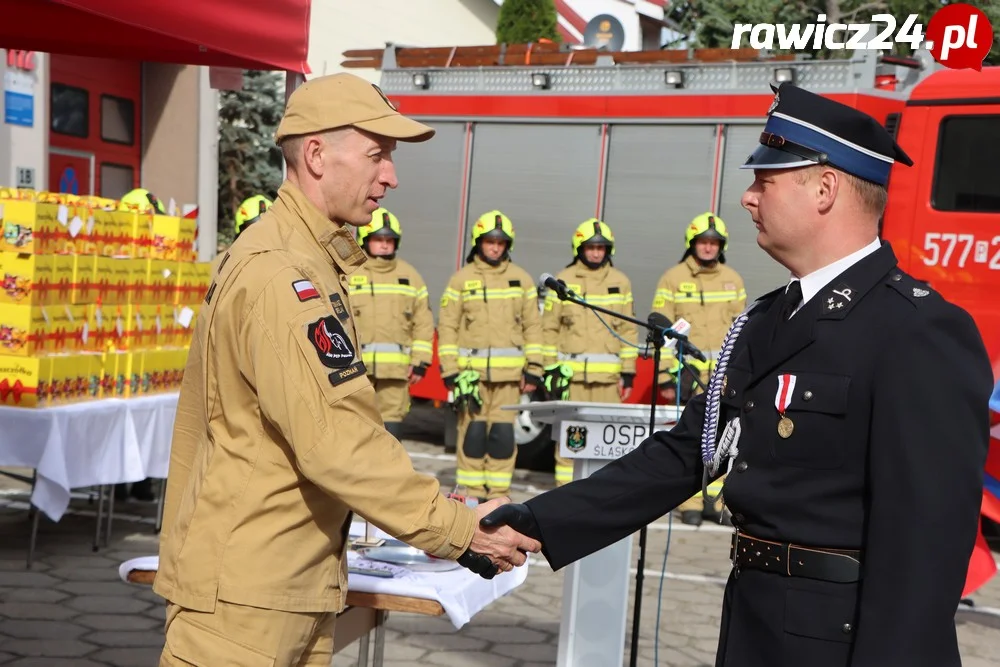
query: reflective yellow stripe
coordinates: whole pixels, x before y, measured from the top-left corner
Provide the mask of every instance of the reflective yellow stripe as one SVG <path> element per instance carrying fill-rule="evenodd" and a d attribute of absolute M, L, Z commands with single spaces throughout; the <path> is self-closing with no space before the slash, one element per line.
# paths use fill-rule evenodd
<path fill-rule="evenodd" d="M 619 354 L 620 358 L 624 360 L 636 359 L 638 355 L 638 349 L 631 347 L 623 347 Z"/>
<path fill-rule="evenodd" d="M 413 340 L 411 347 L 411 352 L 423 352 L 432 353 L 433 349 L 432 343 L 429 341 L 417 340 Z"/>
<path fill-rule="evenodd" d="M 458 356 L 458 345 L 448 344 L 443 345 L 439 345 L 438 351 L 440 356 Z"/>
<path fill-rule="evenodd" d="M 568 482 L 572 481 L 574 468 L 572 465 L 569 466 L 555 465 L 555 478 L 557 482 Z"/>
<path fill-rule="evenodd" d="M 520 368 L 524 366 L 526 362 L 526 357 L 459 357 L 459 365 L 465 368 L 476 370 L 486 370 L 490 368 Z"/>
<path fill-rule="evenodd" d="M 672 291 L 663 289 L 658 289 L 655 294 L 655 297 L 662 299 L 665 301 L 674 301 L 674 295 Z"/>
<path fill-rule="evenodd" d="M 479 470 L 471 470 L 458 468 L 456 472 L 456 484 L 460 486 L 477 487 L 481 487 L 485 485 L 486 479 L 486 475 L 485 471 Z"/>
<path fill-rule="evenodd" d="M 525 355 L 541 355 L 543 352 L 543 346 L 539 344 L 525 344 L 524 349 Z"/>
<path fill-rule="evenodd" d="M 419 300 L 426 299 L 429 293 L 425 286 L 418 289 L 415 297 Z"/>
<path fill-rule="evenodd" d="M 623 305 L 627 303 L 625 295 L 619 294 L 612 294 L 608 295 L 589 295 L 584 298 L 589 303 L 595 305 Z"/>
<path fill-rule="evenodd" d="M 366 292 L 377 295 L 382 294 L 396 294 L 414 297 L 418 296 L 418 289 L 412 286 L 399 284 L 387 284 L 372 283 L 363 285 L 357 285 L 353 288 L 355 292 Z"/>
<path fill-rule="evenodd" d="M 543 355 L 548 356 L 556 356 L 558 352 L 557 346 L 553 345 L 547 345 L 542 347 L 542 351 Z"/>
<path fill-rule="evenodd" d="M 674 300 L 677 303 L 720 303 L 738 300 L 740 298 L 746 298 L 745 291 L 739 292 L 732 290 L 724 291 L 711 291 L 677 294 Z"/>
<path fill-rule="evenodd" d="M 601 373 L 619 373 L 622 367 L 622 363 L 606 362 L 565 361 L 563 363 L 567 364 L 574 372 Z"/>
<path fill-rule="evenodd" d="M 509 487 L 512 481 L 513 473 L 490 471 L 486 471 L 485 476 L 486 478 L 486 482 L 491 489 L 500 489 Z"/>
<path fill-rule="evenodd" d="M 410 365 L 410 355 L 398 352 L 362 352 L 362 360 L 366 365 L 379 364 L 389 364 Z"/>

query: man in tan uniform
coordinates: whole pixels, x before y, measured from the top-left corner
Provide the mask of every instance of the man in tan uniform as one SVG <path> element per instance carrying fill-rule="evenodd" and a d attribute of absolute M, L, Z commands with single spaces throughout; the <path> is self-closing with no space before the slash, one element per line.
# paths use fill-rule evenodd
<path fill-rule="evenodd" d="M 428 303 L 428 290 L 422 277 L 412 265 L 396 255 L 401 241 L 401 228 L 397 217 L 384 208 L 378 208 L 368 224 L 358 229 L 358 241 L 369 257 L 368 261 L 350 277 L 350 298 L 357 326 L 363 361 L 376 392 L 377 405 L 387 430 L 397 438 L 401 437 L 403 419 L 409 411 L 410 399 L 409 386 L 422 379 L 432 359 L 434 327 L 433 316 Z"/>
<path fill-rule="evenodd" d="M 503 497 L 509 490 L 516 461 L 514 428 L 517 412 L 500 408 L 518 403 L 521 391 L 531 393 L 542 380 L 542 340 L 537 293 L 534 282 L 525 270 L 509 261 L 514 239 L 514 228 L 509 218 L 499 211 L 491 211 L 480 217 L 472 228 L 473 247 L 463 268 L 452 276 L 441 299 L 438 330 L 441 373 L 447 387 L 454 393 L 458 416 L 456 484 L 479 499 Z"/>
<path fill-rule="evenodd" d="M 742 277 L 725 263 L 725 252 L 728 242 L 728 233 L 724 221 L 710 212 L 695 217 L 685 230 L 685 252 L 680 263 L 666 271 L 660 280 L 654 298 L 653 309 L 673 321 L 685 319 L 691 326 L 688 336 L 691 343 L 705 353 L 707 360 L 703 362 L 689 358 L 685 360 L 689 366 L 700 374 L 700 379 L 706 386 L 728 329 L 746 306 L 746 293 Z M 682 370 L 676 357 L 664 351 L 662 358 L 660 388 L 668 403 L 676 402 L 678 372 L 681 380 L 680 395 L 683 404 L 699 389 L 688 369 Z M 718 520 L 723 507 L 720 499 L 713 508 L 704 508 L 702 493 L 698 493 L 679 507 L 682 523 L 699 526 L 703 519 Z M 718 498 L 725 480 L 724 476 L 708 484 L 708 492 Z"/>
<path fill-rule="evenodd" d="M 155 592 L 168 600 L 165 644 L 160 665 L 330 665 L 335 617 L 343 609 L 348 579 L 346 553 L 352 510 L 390 534 L 438 557 L 455 560 L 489 577 L 496 561 L 504 571 L 540 546 L 513 533 L 485 533 L 476 526 L 482 511 L 443 496 L 435 478 L 415 473 L 403 447 L 384 429 L 357 345 L 347 289 L 349 278 L 366 260 L 348 227 L 367 223 L 387 189 L 397 185 L 391 154 L 397 141 L 429 140 L 434 130 L 401 116 L 375 86 L 353 75 L 340 74 L 310 80 L 294 92 L 275 136 L 288 164 L 288 178 L 262 222 L 247 229 L 226 253 L 200 312 L 177 407 Z"/>
<path fill-rule="evenodd" d="M 602 315 L 602 319 L 613 329 L 613 334 L 594 313 L 577 304 L 562 301 L 551 291 L 546 297 L 542 319 L 546 384 L 568 385 L 568 392 L 553 393 L 549 385 L 549 400 L 565 400 L 602 403 L 617 403 L 628 398 L 636 370 L 637 349 L 635 345 L 637 332 L 634 323 Z M 589 303 L 629 316 L 634 316 L 634 305 L 630 280 L 610 263 L 614 252 L 614 236 L 608 224 L 592 218 L 578 226 L 572 238 L 573 262 L 556 276 L 576 295 Z M 555 454 L 555 478 L 557 487 L 570 482 L 573 476 L 573 461 L 559 455 L 557 442 Z"/>

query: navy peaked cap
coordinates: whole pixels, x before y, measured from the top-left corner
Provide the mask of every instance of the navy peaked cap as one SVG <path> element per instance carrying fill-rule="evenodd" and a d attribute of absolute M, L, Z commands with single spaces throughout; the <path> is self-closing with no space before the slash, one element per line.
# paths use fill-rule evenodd
<path fill-rule="evenodd" d="M 897 144 L 887 130 L 874 118 L 856 109 L 808 91 L 787 82 L 776 88 L 772 85 L 775 94 L 764 130 L 759 139 L 760 144 L 740 168 L 747 169 L 779 169 L 801 167 L 817 164 L 827 164 L 865 180 L 882 185 L 887 184 L 892 165 L 896 162 L 912 167 L 913 162 Z"/>

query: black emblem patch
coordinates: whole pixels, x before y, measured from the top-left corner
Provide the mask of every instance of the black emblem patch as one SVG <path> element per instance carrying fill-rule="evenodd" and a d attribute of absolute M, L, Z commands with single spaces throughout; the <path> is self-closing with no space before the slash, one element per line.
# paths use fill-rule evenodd
<path fill-rule="evenodd" d="M 845 283 L 841 283 L 829 291 L 824 293 L 822 306 L 824 312 L 828 313 L 841 311 L 849 306 L 855 296 L 853 290 Z"/>
<path fill-rule="evenodd" d="M 608 289 L 608 293 L 611 294 L 619 294 L 620 292 L 620 288 L 618 287 L 609 287 Z"/>
<path fill-rule="evenodd" d="M 362 360 L 357 362 L 342 370 L 332 372 L 327 376 L 332 386 L 336 386 L 356 376 L 366 374 L 366 367 Z"/>
<path fill-rule="evenodd" d="M 209 289 L 206 294 L 205 301 L 206 304 L 210 304 L 215 291 L 217 287 L 217 283 L 213 281 Z"/>
<path fill-rule="evenodd" d="M 332 316 L 326 316 L 307 325 L 307 332 L 310 342 L 316 351 L 321 362 L 326 367 L 336 369 L 344 369 L 351 365 L 355 357 L 355 350 L 348 336 L 340 322 Z"/>
<path fill-rule="evenodd" d="M 345 322 L 349 320 L 350 317 L 340 295 L 335 293 L 328 296 L 335 313 L 341 321 Z"/>
<path fill-rule="evenodd" d="M 401 277 L 398 279 L 398 283 L 402 285 L 410 285 L 410 279 Z"/>
<path fill-rule="evenodd" d="M 520 287 L 521 285 L 521 281 L 519 280 L 510 280 L 509 282 L 509 286 L 512 287 Z"/>

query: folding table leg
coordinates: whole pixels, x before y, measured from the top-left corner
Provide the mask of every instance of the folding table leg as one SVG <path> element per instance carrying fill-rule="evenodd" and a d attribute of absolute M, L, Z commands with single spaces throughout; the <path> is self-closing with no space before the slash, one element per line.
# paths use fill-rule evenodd
<path fill-rule="evenodd" d="M 383 657 L 385 634 L 385 626 L 389 612 L 380 609 L 376 611 L 376 622 L 374 632 L 374 644 L 373 667 L 383 667 Z"/>
<path fill-rule="evenodd" d="M 109 546 L 112 529 L 114 511 L 115 493 L 115 486 L 108 486 L 109 490 L 109 496 L 108 513 L 106 530 L 106 534 L 104 542 L 105 547 Z"/>
<path fill-rule="evenodd" d="M 98 488 L 98 504 L 96 524 L 94 541 L 92 549 L 95 553 L 99 550 L 103 513 L 105 486 L 101 484 Z"/>
<path fill-rule="evenodd" d="M 165 498 L 167 483 L 165 479 L 161 480 L 157 511 L 157 517 L 155 531 L 156 533 L 160 533 L 162 526 Z"/>
<path fill-rule="evenodd" d="M 369 643 L 371 631 L 367 632 L 359 640 L 357 667 L 367 667 L 368 663 Z"/>
<path fill-rule="evenodd" d="M 38 508 L 31 506 L 33 515 L 32 522 L 32 526 L 29 544 L 27 559 L 26 569 L 31 569 L 36 542 L 41 512 Z"/>

